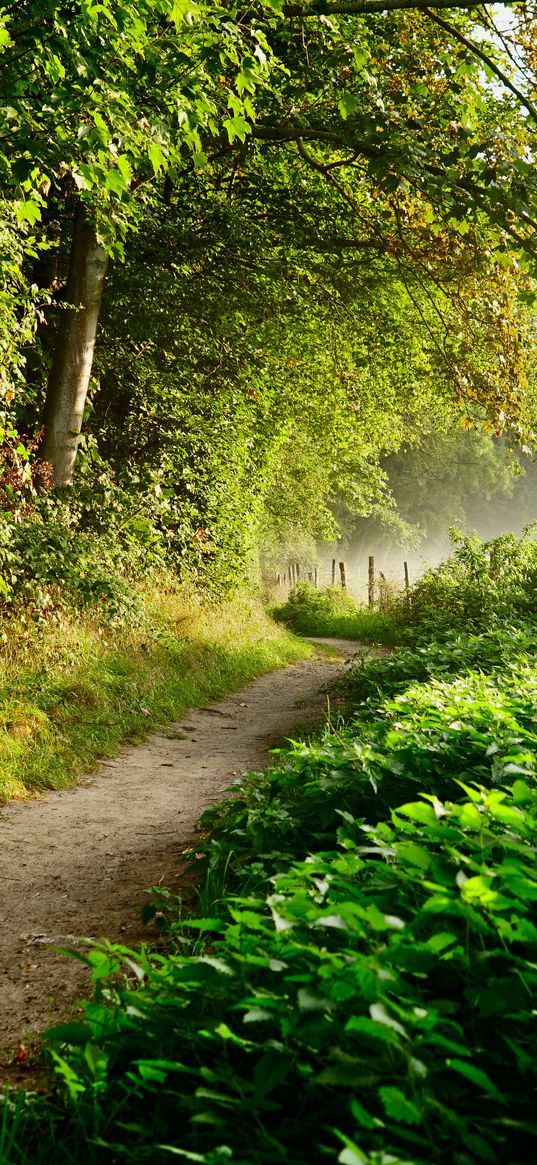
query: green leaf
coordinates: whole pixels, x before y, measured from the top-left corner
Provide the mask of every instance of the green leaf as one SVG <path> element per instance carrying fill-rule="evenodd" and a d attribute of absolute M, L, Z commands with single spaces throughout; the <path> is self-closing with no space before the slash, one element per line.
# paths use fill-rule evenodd
<path fill-rule="evenodd" d="M 244 143 L 247 134 L 251 133 L 251 126 L 242 115 L 237 114 L 232 118 L 226 119 L 223 124 L 226 131 L 231 145 L 237 138 Z"/>
<path fill-rule="evenodd" d="M 346 120 L 352 115 L 360 103 L 360 98 L 352 93 L 346 92 L 338 99 L 338 108 L 343 119 Z"/>
<path fill-rule="evenodd" d="M 286 1079 L 292 1064 L 292 1058 L 287 1052 L 269 1048 L 258 1060 L 254 1072 L 254 1090 L 256 1095 L 260 1097 L 267 1096 Z"/>
<path fill-rule="evenodd" d="M 446 1062 L 447 1066 L 460 1074 L 483 1091 L 494 1097 L 498 1101 L 505 1103 L 504 1099 L 488 1075 L 483 1071 L 472 1064 L 456 1059 L 448 1059 Z"/>
<path fill-rule="evenodd" d="M 118 168 L 111 168 L 106 175 L 105 183 L 106 189 L 120 195 L 123 194 L 126 188 L 126 180 L 124 176 Z"/>
<path fill-rule="evenodd" d="M 338 1162 L 342 1165 L 366 1165 L 366 1158 L 364 1155 L 359 1149 L 355 1148 L 345 1147 L 340 1153 L 338 1157 Z"/>
<path fill-rule="evenodd" d="M 14 203 L 16 216 L 19 224 L 26 222 L 32 225 L 41 220 L 41 205 L 35 200 L 31 199 L 21 200 Z"/>
<path fill-rule="evenodd" d="M 397 845 L 397 856 L 398 860 L 417 866 L 422 870 L 426 870 L 430 867 L 431 861 L 431 857 L 426 849 L 410 842 L 405 842 Z"/>
<path fill-rule="evenodd" d="M 398 806 L 394 813 L 397 814 L 402 814 L 410 819 L 426 825 L 437 825 L 437 816 L 432 806 L 422 802 L 414 802 Z"/>
<path fill-rule="evenodd" d="M 91 1036 L 91 1029 L 89 1025 L 83 1023 L 73 1022 L 59 1024 L 51 1028 L 44 1032 L 43 1037 L 49 1044 L 68 1044 L 72 1046 L 83 1046 L 88 1042 Z"/>
<path fill-rule="evenodd" d="M 408 1100 L 402 1092 L 397 1088 L 393 1086 L 382 1086 L 378 1091 L 388 1116 L 399 1122 L 407 1124 L 419 1124 L 421 1121 L 421 1115 L 420 1111 L 415 1104 Z"/>
<path fill-rule="evenodd" d="M 371 1129 L 378 1126 L 380 1122 L 374 1117 L 360 1104 L 356 1098 L 351 1099 L 351 1111 L 354 1118 L 362 1127 Z"/>
<path fill-rule="evenodd" d="M 370 1006 L 370 1013 L 372 1020 L 379 1024 L 383 1024 L 397 1032 L 402 1036 L 407 1037 L 407 1033 L 404 1027 L 393 1017 L 388 1013 L 383 1003 L 375 1003 Z"/>
<path fill-rule="evenodd" d="M 165 168 L 166 161 L 165 155 L 160 145 L 155 140 L 148 145 L 148 156 L 155 175 Z"/>
<path fill-rule="evenodd" d="M 399 1042 L 396 1035 L 397 1027 L 394 1031 L 393 1023 L 389 1025 L 385 1022 L 379 1022 L 365 1016 L 351 1016 L 345 1026 L 345 1031 L 364 1035 L 374 1039 L 393 1044 Z"/>

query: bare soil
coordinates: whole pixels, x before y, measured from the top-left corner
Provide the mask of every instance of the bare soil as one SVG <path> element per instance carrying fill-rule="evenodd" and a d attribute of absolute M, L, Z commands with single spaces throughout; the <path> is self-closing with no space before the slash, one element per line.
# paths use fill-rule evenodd
<path fill-rule="evenodd" d="M 74 947 L 78 936 L 109 939 L 135 945 L 151 934 L 140 922 L 140 911 L 152 886 L 160 883 L 173 887 L 181 874 L 180 855 L 192 843 L 197 820 L 208 804 L 220 798 L 238 775 L 266 764 L 268 750 L 299 724 L 320 719 L 327 699 L 318 689 L 335 675 L 343 657 L 359 650 L 360 644 L 332 640 L 335 658 L 307 660 L 267 675 L 219 702 L 187 712 L 181 721 L 153 734 L 146 744 L 124 750 L 116 759 L 102 762 L 97 771 L 71 790 L 52 793 L 36 801 L 9 804 L 0 814 L 0 875 L 2 890 L 0 905 L 0 1044 L 5 1050 L 35 1039 L 37 1034 L 73 1009 L 73 1001 L 87 991 L 86 971 L 83 965 L 53 948 Z M 4 1067 L 14 1060 L 4 1052 Z"/>

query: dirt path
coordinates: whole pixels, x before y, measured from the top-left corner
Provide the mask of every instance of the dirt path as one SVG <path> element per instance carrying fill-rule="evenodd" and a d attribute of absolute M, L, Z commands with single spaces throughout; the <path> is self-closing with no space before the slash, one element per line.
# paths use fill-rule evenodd
<path fill-rule="evenodd" d="M 9 1046 L 56 1021 L 83 990 L 85 971 L 78 963 L 49 949 L 52 945 L 71 946 L 74 936 L 106 937 L 132 945 L 144 938 L 139 913 L 150 888 L 160 881 L 171 886 L 178 875 L 177 857 L 188 844 L 200 814 L 211 801 L 219 798 L 237 775 L 266 763 L 268 749 L 299 723 L 319 717 L 327 701 L 318 688 L 335 673 L 338 663 L 315 658 L 264 676 L 224 700 L 187 713 L 182 720 L 151 736 L 146 744 L 124 751 L 116 760 L 103 762 L 97 771 L 72 790 L 52 794 L 34 802 L 8 805 L 0 814 L 0 1045 Z M 356 652 L 358 644 L 330 640 L 341 657 Z"/>

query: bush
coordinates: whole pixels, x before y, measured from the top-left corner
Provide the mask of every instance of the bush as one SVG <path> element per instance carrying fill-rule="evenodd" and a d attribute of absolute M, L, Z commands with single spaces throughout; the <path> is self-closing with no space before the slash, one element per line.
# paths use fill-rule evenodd
<path fill-rule="evenodd" d="M 38 512 L 20 522 L 14 522 L 5 516 L 0 521 L 0 594 L 5 610 L 15 612 L 25 609 L 26 613 L 38 619 L 57 611 L 74 610 L 87 606 L 98 606 L 103 614 L 112 620 L 138 617 L 140 605 L 137 594 L 130 581 L 136 573 L 134 555 L 128 556 L 112 537 L 81 531 L 66 512 L 61 512 L 44 522 Z"/>
<path fill-rule="evenodd" d="M 537 613 L 537 542 L 528 529 L 521 538 L 508 533 L 487 542 L 480 541 L 476 536 L 464 537 L 456 532 L 452 532 L 454 547 L 453 555 L 434 569 L 428 570 L 413 588 L 411 605 L 413 621 L 422 632 L 427 632 L 436 637 L 445 629 L 474 630 L 485 630 L 518 616 Z"/>
<path fill-rule="evenodd" d="M 298 584 L 290 593 L 285 604 L 271 608 L 271 614 L 277 620 L 284 623 L 297 633 L 302 635 L 336 637 L 387 643 L 397 642 L 402 633 L 401 611 L 394 607 L 392 611 L 377 611 L 359 607 L 347 590 L 333 586 L 317 589 L 310 582 Z"/>
<path fill-rule="evenodd" d="M 519 780 L 510 792 L 469 787 L 459 804 L 426 798 L 399 806 L 388 823 L 371 827 L 342 812 L 337 833 L 340 851 L 318 852 L 289 866 L 261 896 L 228 900 L 213 917 L 188 921 L 183 934 L 208 934 L 211 943 L 199 953 L 149 957 L 108 945 L 93 948 L 87 957 L 97 986 L 95 1000 L 84 1005 L 85 1022 L 58 1026 L 49 1036 L 57 1071 L 77 1111 L 77 1123 L 56 1123 L 55 1161 L 72 1160 L 85 1143 L 83 1161 L 164 1163 L 174 1158 L 224 1165 L 304 1165 L 325 1160 L 350 1165 L 410 1164 L 471 1165 L 487 1162 L 521 1165 L 529 1160 L 535 1132 L 532 1094 L 537 1082 L 530 1000 L 537 987 L 537 930 L 533 918 L 537 893 L 533 854 L 537 838 L 537 793 Z M 125 964 L 129 979 L 117 981 Z"/>

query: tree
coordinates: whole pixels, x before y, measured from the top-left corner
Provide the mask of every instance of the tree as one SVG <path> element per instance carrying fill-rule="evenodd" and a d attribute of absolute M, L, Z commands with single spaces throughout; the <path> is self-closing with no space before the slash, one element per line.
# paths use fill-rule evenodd
<path fill-rule="evenodd" d="M 78 203 L 74 221 L 71 262 L 65 292 L 66 307 L 62 314 L 57 335 L 55 352 L 49 378 L 43 416 L 45 436 L 40 455 L 53 466 L 54 485 L 67 485 L 72 481 L 92 367 L 98 321 L 108 260 L 108 252 L 99 239 L 82 203 Z"/>
<path fill-rule="evenodd" d="M 269 53 L 265 37 L 254 21 L 244 22 L 235 6 L 175 0 L 143 3 L 83 0 L 67 11 L 55 0 L 46 0 L 45 5 L 30 3 L 3 11 L 3 86 L 11 104 L 4 108 L 4 124 L 10 132 L 10 148 L 2 158 L 4 183 L 14 183 L 22 196 L 13 203 L 21 223 L 37 223 L 48 198 L 57 202 L 69 198 L 76 208 L 66 291 L 68 310 L 60 327 L 45 407 L 47 433 L 44 451 L 53 463 L 55 483 L 62 486 L 71 482 L 89 377 L 106 264 L 105 251 L 122 254 L 127 230 L 138 222 L 149 188 L 165 172 L 182 171 L 186 158 L 203 165 L 202 133 L 226 132 L 230 140 L 243 138 L 253 109 L 251 95 L 267 75 Z"/>
<path fill-rule="evenodd" d="M 279 150 L 289 174 L 295 164 L 301 180 L 330 191 L 345 231 L 332 242 L 333 253 L 382 254 L 396 264 L 414 314 L 420 315 L 446 373 L 451 372 L 457 394 L 522 428 L 520 331 L 514 293 L 532 294 L 527 275 L 513 277 L 512 255 L 531 272 L 536 184 L 529 162 L 533 130 L 531 59 L 533 41 L 521 17 L 513 16 L 521 35 L 500 38 L 490 27 L 490 4 L 477 17 L 466 2 L 449 8 L 449 20 L 439 16 L 444 0 L 429 5 L 388 2 L 287 4 L 270 0 L 243 11 L 240 6 L 190 0 L 147 2 L 81 0 L 68 14 L 53 0 L 44 6 L 4 10 L 5 85 L 14 96 L 5 116 L 14 144 L 4 156 L 4 185 L 19 184 L 15 207 L 23 225 L 36 223 L 47 199 L 84 206 L 78 217 L 96 232 L 84 254 L 124 251 L 128 231 L 140 223 L 164 174 L 180 188 L 192 167 L 211 166 L 219 156 L 232 157 L 235 170 L 247 169 L 254 151 Z M 74 364 L 58 356 L 54 361 L 47 404 L 48 445 L 58 485 L 71 480 L 91 360 L 80 362 L 81 375 L 75 386 L 61 372 Z M 496 282 L 499 308 L 477 322 L 471 312 L 461 345 L 452 321 L 462 316 L 461 288 L 471 269 L 475 281 Z M 501 377 L 483 368 L 482 343 L 476 360 L 472 359 L 470 334 L 483 338 L 485 328 L 498 330 L 505 350 Z M 93 305 L 75 304 L 58 330 L 59 345 L 99 308 L 95 294 Z M 77 286 L 78 246 L 82 231 L 74 231 L 72 288 Z M 509 37 L 519 53 L 513 64 Z M 58 451 L 67 445 L 72 452 L 69 459 Z M 521 61 L 527 74 L 520 90 Z"/>

